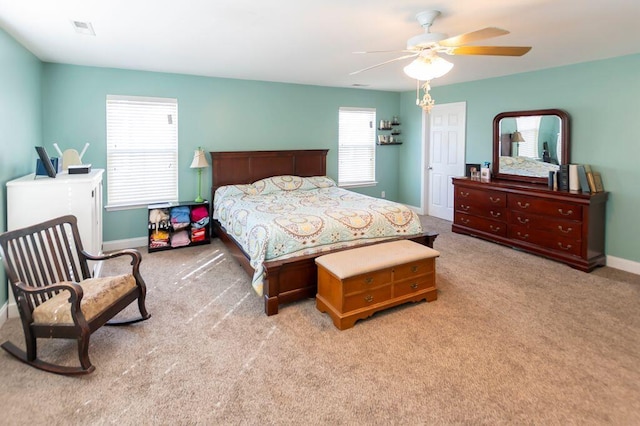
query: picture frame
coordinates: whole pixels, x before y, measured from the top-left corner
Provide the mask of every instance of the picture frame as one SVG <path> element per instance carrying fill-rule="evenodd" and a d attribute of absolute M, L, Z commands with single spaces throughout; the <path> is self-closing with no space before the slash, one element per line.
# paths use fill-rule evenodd
<path fill-rule="evenodd" d="M 476 175 L 472 174 L 472 170 L 479 173 L 481 168 L 481 164 L 467 163 L 465 166 L 465 176 L 469 178 L 476 177 Z"/>
<path fill-rule="evenodd" d="M 40 146 L 36 146 L 35 148 L 38 155 L 47 173 L 50 178 L 55 178 L 57 173 L 53 166 L 49 157 L 44 147 Z"/>

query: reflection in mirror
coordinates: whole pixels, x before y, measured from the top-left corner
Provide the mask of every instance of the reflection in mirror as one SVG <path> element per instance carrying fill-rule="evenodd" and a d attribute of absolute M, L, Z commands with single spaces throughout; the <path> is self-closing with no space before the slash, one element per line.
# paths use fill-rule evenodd
<path fill-rule="evenodd" d="M 549 171 L 557 171 L 560 164 L 568 163 L 568 116 L 563 110 L 552 110 L 520 111 L 503 113 L 496 116 L 494 120 L 494 152 L 493 157 L 494 177 L 502 179 L 519 180 L 540 183 L 547 183 Z"/>

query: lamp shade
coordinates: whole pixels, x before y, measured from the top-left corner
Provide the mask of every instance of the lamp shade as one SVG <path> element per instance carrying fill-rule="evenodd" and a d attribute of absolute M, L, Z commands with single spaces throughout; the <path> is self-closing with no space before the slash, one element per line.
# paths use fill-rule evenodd
<path fill-rule="evenodd" d="M 209 167 L 209 164 L 207 160 L 205 152 L 203 150 L 197 149 L 199 150 L 195 150 L 193 159 L 190 168 L 204 168 Z"/>
<path fill-rule="evenodd" d="M 414 79 L 424 81 L 428 81 L 445 75 L 452 69 L 454 64 L 434 54 L 427 56 L 420 56 L 404 68 L 405 74 Z"/>
<path fill-rule="evenodd" d="M 525 142 L 525 140 L 522 135 L 519 131 L 515 131 L 511 136 L 511 141 L 514 142 Z"/>

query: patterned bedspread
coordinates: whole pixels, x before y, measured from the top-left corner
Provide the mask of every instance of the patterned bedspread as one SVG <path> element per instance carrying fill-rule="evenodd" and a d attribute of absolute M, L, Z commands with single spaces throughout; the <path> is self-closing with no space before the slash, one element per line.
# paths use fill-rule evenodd
<path fill-rule="evenodd" d="M 319 253 L 341 247 L 351 246 L 401 236 L 421 234 L 422 230 L 419 218 L 412 210 L 401 204 L 360 194 L 337 187 L 334 181 L 326 177 L 277 176 L 260 180 L 249 185 L 231 185 L 218 188 L 214 196 L 213 218 L 218 220 L 230 236 L 235 239 L 249 256 L 251 265 L 255 271 L 252 284 L 257 293 L 262 295 L 264 271 L 263 262 L 309 254 Z"/>
<path fill-rule="evenodd" d="M 547 178 L 549 174 L 548 171 L 558 171 L 559 167 L 558 165 L 547 163 L 534 159 L 520 156 L 516 157 L 500 156 L 500 172 L 516 175 L 542 177 Z"/>

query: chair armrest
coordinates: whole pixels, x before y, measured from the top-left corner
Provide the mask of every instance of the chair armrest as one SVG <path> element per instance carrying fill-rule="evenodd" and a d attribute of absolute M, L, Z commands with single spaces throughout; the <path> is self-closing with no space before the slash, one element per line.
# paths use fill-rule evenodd
<path fill-rule="evenodd" d="M 107 260 L 127 255 L 131 257 L 132 272 L 134 276 L 139 277 L 139 268 L 142 258 L 142 257 L 139 251 L 135 249 L 125 249 L 101 255 L 92 255 L 83 250 L 82 253 L 85 258 L 89 260 L 98 261 Z"/>
<path fill-rule="evenodd" d="M 78 283 L 72 282 L 56 283 L 51 285 L 40 287 L 36 287 L 28 285 L 23 282 L 19 282 L 15 284 L 17 288 L 25 293 L 32 295 L 35 295 L 53 291 L 62 290 L 67 290 L 71 293 L 70 302 L 72 298 L 73 299 L 81 300 L 83 296 L 83 289 Z"/>
<path fill-rule="evenodd" d="M 132 257 L 131 263 L 132 265 L 141 263 L 141 255 L 139 251 L 135 249 L 124 249 L 119 251 L 109 253 L 101 255 L 92 255 L 83 250 L 83 255 L 89 260 L 97 261 L 108 260 L 114 258 L 123 256 L 128 255 Z"/>

